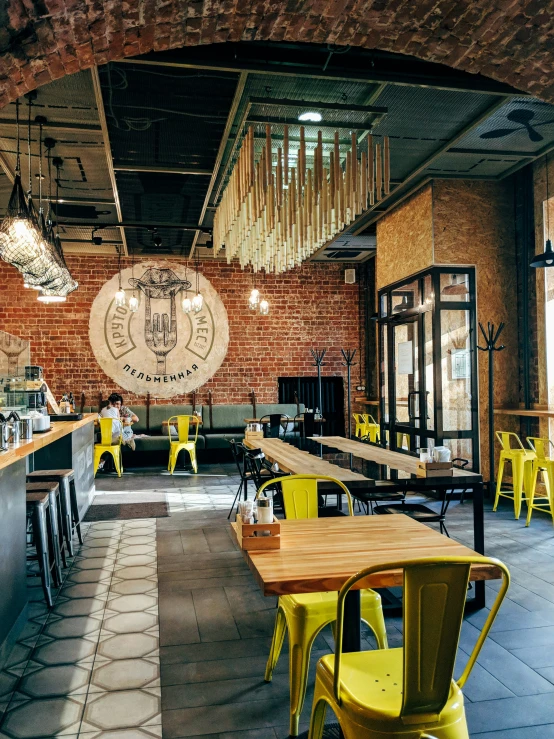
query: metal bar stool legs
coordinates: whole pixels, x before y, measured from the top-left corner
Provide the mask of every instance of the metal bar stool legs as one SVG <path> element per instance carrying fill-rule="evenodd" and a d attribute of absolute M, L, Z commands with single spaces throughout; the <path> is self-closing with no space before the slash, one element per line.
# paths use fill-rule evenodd
<path fill-rule="evenodd" d="M 50 514 L 52 530 L 53 547 L 52 548 L 54 561 L 59 571 L 59 584 L 61 584 L 61 569 L 62 561 L 64 569 L 68 566 L 67 555 L 68 549 L 67 542 L 64 537 L 64 515 L 62 510 L 62 506 L 59 483 L 52 481 L 46 482 L 27 482 L 26 487 L 27 493 L 40 492 L 47 492 L 50 499 Z"/>
<path fill-rule="evenodd" d="M 60 469 L 58 470 L 39 470 L 28 474 L 27 477 L 28 482 L 42 482 L 53 481 L 58 483 L 60 487 L 60 494 L 62 502 L 62 511 L 67 518 L 65 522 L 64 531 L 70 556 L 73 556 L 73 536 L 76 531 L 78 537 L 79 543 L 83 544 L 80 522 L 74 472 L 72 469 Z M 69 523 L 69 530 L 65 528 Z"/>
<path fill-rule="evenodd" d="M 39 503 L 32 504 L 31 523 L 34 541 L 36 548 L 41 582 L 46 602 L 49 608 L 53 607 L 53 602 L 51 590 L 52 585 L 51 572 L 51 567 L 49 553 L 48 530 L 46 505 Z"/>
<path fill-rule="evenodd" d="M 61 586 L 62 582 L 61 563 L 61 557 L 59 545 L 58 520 L 55 494 L 48 490 L 28 491 L 26 496 L 27 516 L 31 523 L 31 529 L 34 543 L 36 547 L 41 581 L 45 597 L 48 607 L 52 607 L 53 603 L 51 590 L 52 586 Z"/>

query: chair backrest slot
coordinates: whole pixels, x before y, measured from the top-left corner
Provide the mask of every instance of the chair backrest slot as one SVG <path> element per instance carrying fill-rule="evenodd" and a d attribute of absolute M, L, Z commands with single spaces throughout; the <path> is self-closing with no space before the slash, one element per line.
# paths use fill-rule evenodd
<path fill-rule="evenodd" d="M 462 623 L 470 571 L 470 564 L 443 563 L 435 563 L 431 565 L 420 565 L 404 569 L 404 660 L 402 717 L 417 714 L 439 714 L 447 701 L 454 669 L 459 638 Z"/>

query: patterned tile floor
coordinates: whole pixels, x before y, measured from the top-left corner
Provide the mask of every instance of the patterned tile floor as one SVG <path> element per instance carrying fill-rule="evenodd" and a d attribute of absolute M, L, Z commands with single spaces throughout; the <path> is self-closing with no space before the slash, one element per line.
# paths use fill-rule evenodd
<path fill-rule="evenodd" d="M 263 673 L 273 627 L 275 599 L 263 597 L 228 534 L 227 514 L 238 484 L 232 465 L 203 465 L 200 475 L 179 474 L 171 477 L 152 470 L 130 471 L 122 478 L 98 477 L 99 502 L 169 500 L 170 518 L 94 523 L 87 527 L 85 543 L 71 565 L 51 613 L 46 610 L 36 580 L 31 583 L 31 617 L 0 678 L 0 739 L 35 739 L 54 736 L 85 739 L 200 739 L 284 739 L 288 734 L 288 658 L 286 644 L 271 684 L 264 684 Z M 535 514 L 530 530 L 515 520 L 507 505 L 496 514 L 486 511 L 487 552 L 502 558 L 511 568 L 513 583 L 496 624 L 464 691 L 471 739 L 554 739 L 554 530 L 546 515 Z M 471 546 L 471 503 L 453 506 L 447 517 L 451 536 Z M 307 729 L 316 659 L 333 648 L 331 632 L 323 631 L 314 643 L 308 692 L 300 729 Z M 459 653 L 460 670 L 487 612 L 473 613 L 464 624 Z M 390 646 L 402 644 L 402 624 L 399 618 L 386 618 Z M 491 599 L 497 584 L 486 586 Z M 367 636 L 366 649 L 374 646 Z"/>

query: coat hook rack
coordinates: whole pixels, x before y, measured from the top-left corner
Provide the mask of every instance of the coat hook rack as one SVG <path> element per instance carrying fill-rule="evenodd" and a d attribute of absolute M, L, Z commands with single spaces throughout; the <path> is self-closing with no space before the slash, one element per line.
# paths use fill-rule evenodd
<path fill-rule="evenodd" d="M 357 349 L 341 349 L 341 352 L 344 359 L 342 365 L 347 367 L 347 408 L 348 438 L 351 439 L 351 367 L 357 364 L 354 360 Z"/>
<path fill-rule="evenodd" d="M 483 325 L 479 322 L 479 327 L 485 342 L 485 347 L 477 346 L 479 350 L 488 352 L 489 356 L 489 391 L 488 395 L 489 427 L 489 462 L 490 466 L 489 479 L 489 496 L 494 495 L 495 481 L 495 463 L 494 440 L 494 352 L 505 349 L 504 345 L 497 346 L 498 339 L 504 328 L 505 324 L 501 322 L 496 330 L 494 324 L 488 323 L 486 332 Z"/>
<path fill-rule="evenodd" d="M 318 407 L 321 414 L 323 417 L 322 396 L 321 371 L 321 367 L 326 365 L 323 361 L 327 350 L 327 349 L 320 350 L 314 349 L 310 349 L 311 353 L 314 359 L 314 364 L 312 365 L 317 367 L 318 377 Z"/>

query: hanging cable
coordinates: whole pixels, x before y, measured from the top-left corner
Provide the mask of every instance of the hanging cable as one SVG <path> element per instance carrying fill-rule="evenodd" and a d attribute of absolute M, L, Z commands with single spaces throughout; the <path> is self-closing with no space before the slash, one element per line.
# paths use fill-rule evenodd
<path fill-rule="evenodd" d="M 16 135 L 17 141 L 15 174 L 16 176 L 21 174 L 20 151 L 20 129 L 19 108 L 20 102 L 18 98 L 15 103 L 16 107 Z"/>

